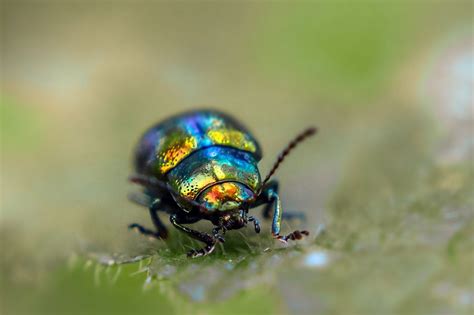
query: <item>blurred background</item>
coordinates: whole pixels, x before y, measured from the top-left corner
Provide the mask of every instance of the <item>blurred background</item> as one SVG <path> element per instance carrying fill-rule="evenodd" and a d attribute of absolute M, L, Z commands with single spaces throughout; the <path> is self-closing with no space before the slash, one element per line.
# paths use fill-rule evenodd
<path fill-rule="evenodd" d="M 429 314 L 469 314 L 474 306 L 473 122 L 474 53 L 473 48 L 473 5 L 471 1 L 307 2 L 110 2 L 2 1 L 1 8 L 1 279 L 1 314 Z M 234 115 L 252 130 L 265 151 L 260 168 L 264 175 L 287 142 L 306 126 L 317 125 L 321 132 L 296 150 L 277 172 L 285 208 L 306 211 L 306 222 L 285 222 L 284 229 L 307 228 L 312 235 L 301 243 L 282 246 L 271 241 L 269 222 L 262 222 L 264 234 L 257 236 L 249 231 L 229 233 L 226 245 L 207 258 L 186 260 L 185 251 L 198 244 L 173 231 L 170 242 L 152 241 L 126 230 L 127 223 L 138 222 L 151 226 L 146 210 L 127 202 L 126 194 L 139 188 L 125 181 L 131 170 L 132 149 L 141 133 L 152 124 L 178 112 L 202 107 L 215 108 Z"/>

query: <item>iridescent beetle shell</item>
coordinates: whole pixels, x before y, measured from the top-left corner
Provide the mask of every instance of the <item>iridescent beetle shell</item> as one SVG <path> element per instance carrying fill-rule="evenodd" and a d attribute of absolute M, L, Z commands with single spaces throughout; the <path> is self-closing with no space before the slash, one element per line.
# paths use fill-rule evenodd
<path fill-rule="evenodd" d="M 274 238 L 284 243 L 290 240 L 298 240 L 308 235 L 308 231 L 296 230 L 286 235 L 281 235 L 282 208 L 278 191 L 278 181 L 269 181 L 284 159 L 298 144 L 316 132 L 316 128 L 310 127 L 293 139 L 281 153 L 266 177 L 262 181 L 256 164 L 261 158 L 260 146 L 246 128 L 229 116 L 216 111 L 202 110 L 177 115 L 148 129 L 141 138 L 135 152 L 135 173 L 128 179 L 143 187 L 143 194 L 131 195 L 130 200 L 148 208 L 155 229 L 151 230 L 137 223 L 131 223 L 129 227 L 149 237 L 166 239 L 168 235 L 167 229 L 158 215 L 159 210 L 169 214 L 170 223 L 176 228 L 191 237 L 206 244 L 204 248 L 190 250 L 187 256 L 194 257 L 204 256 L 213 252 L 218 242 L 225 242 L 224 235 L 227 231 L 243 228 L 251 221 L 257 234 L 261 231 L 258 219 L 248 213 L 250 209 L 266 204 L 263 213 L 264 218 L 273 218 L 271 231 Z M 186 226 L 204 219 L 210 221 L 213 225 L 212 233 L 205 233 Z"/>
<path fill-rule="evenodd" d="M 217 210 L 225 211 L 237 208 L 241 204 L 253 199 L 257 190 L 260 186 L 261 180 L 257 164 L 262 155 L 259 144 L 247 129 L 229 116 L 216 111 L 207 110 L 190 112 L 173 117 L 152 127 L 145 132 L 138 144 L 135 156 L 135 168 L 138 173 L 153 176 L 160 180 L 165 180 L 177 194 L 173 196 L 178 204 L 186 211 L 191 209 L 190 201 L 198 201 L 211 211 Z"/>

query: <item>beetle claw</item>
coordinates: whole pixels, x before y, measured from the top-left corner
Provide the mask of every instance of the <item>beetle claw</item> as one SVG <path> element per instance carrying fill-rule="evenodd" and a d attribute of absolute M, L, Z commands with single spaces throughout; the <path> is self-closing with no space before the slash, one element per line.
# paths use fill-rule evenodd
<path fill-rule="evenodd" d="M 255 230 L 255 232 L 258 233 L 260 233 L 261 229 L 259 224 L 255 224 L 255 228 L 254 226 Z"/>
<path fill-rule="evenodd" d="M 277 237 L 277 240 L 286 245 L 287 243 L 288 245 L 288 241 L 283 237 L 279 237 L 278 239 Z"/>
<path fill-rule="evenodd" d="M 254 224 L 254 229 L 257 234 L 260 233 L 261 229 L 259 221 L 255 217 L 251 216 L 249 216 L 248 220 L 249 222 L 253 222 Z"/>
<path fill-rule="evenodd" d="M 138 224 L 130 224 L 129 226 L 128 224 L 128 229 L 133 231 L 135 232 L 139 232 Z"/>
<path fill-rule="evenodd" d="M 221 235 L 218 234 L 214 236 L 216 237 L 216 238 L 219 242 L 224 243 L 225 241 L 224 237 Z"/>
<path fill-rule="evenodd" d="M 214 244 L 206 246 L 206 247 L 197 250 L 195 248 L 187 253 L 187 257 L 194 258 L 205 256 L 211 253 L 212 253 L 215 248 L 215 242 Z"/>
<path fill-rule="evenodd" d="M 285 244 L 289 243 L 288 242 L 288 240 L 301 240 L 304 236 L 308 236 L 309 234 L 310 233 L 306 230 L 295 230 L 295 231 L 285 236 L 277 235 L 275 237 L 276 239 Z"/>

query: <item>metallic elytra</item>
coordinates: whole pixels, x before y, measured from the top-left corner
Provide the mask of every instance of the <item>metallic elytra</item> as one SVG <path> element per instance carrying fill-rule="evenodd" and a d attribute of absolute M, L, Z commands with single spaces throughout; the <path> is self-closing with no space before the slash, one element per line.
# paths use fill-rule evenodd
<path fill-rule="evenodd" d="M 152 169 L 155 176 L 162 179 L 166 174 L 192 153 L 204 148 L 216 145 L 235 148 L 252 154 L 258 162 L 261 158 L 261 151 L 258 143 L 246 128 L 229 116 L 215 111 L 195 111 L 172 117 L 152 127 L 145 132 L 137 148 L 135 164 L 137 171 L 140 171 Z"/>
<path fill-rule="evenodd" d="M 132 195 L 132 200 L 149 208 L 156 231 L 149 230 L 138 224 L 129 225 L 145 235 L 162 238 L 167 238 L 167 229 L 158 217 L 158 210 L 170 214 L 170 221 L 176 228 L 205 243 L 207 247 L 188 253 L 193 257 L 206 255 L 214 250 L 217 241 L 224 241 L 223 235 L 227 230 L 243 228 L 248 222 L 253 222 L 256 233 L 261 231 L 258 220 L 252 216 L 248 215 L 249 209 L 265 204 L 264 217 L 271 218 L 270 212 L 273 208 L 272 235 L 282 242 L 299 239 L 308 231 L 295 231 L 285 236 L 280 236 L 280 228 L 283 215 L 278 192 L 278 183 L 269 179 L 289 152 L 301 141 L 315 133 L 316 128 L 309 128 L 293 140 L 282 153 L 270 172 L 262 182 L 257 164 L 262 158 L 261 150 L 258 142 L 244 126 L 228 115 L 214 110 L 198 110 L 174 116 L 149 128 L 140 139 L 135 151 L 135 174 L 131 176 L 130 180 L 143 186 L 143 196 Z M 211 234 L 199 232 L 182 225 L 196 222 L 203 219 L 211 221 L 215 226 Z"/>

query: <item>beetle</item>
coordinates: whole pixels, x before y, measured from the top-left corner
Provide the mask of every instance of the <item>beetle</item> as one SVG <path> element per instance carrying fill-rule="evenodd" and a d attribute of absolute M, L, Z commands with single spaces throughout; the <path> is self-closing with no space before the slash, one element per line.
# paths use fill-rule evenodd
<path fill-rule="evenodd" d="M 298 230 L 286 235 L 280 235 L 282 217 L 290 218 L 301 215 L 297 213 L 283 215 L 278 189 L 278 182 L 270 179 L 284 159 L 301 141 L 315 134 L 317 129 L 312 127 L 308 128 L 291 141 L 281 153 L 267 176 L 262 181 L 257 164 L 262 159 L 262 152 L 259 144 L 245 126 L 227 114 L 214 110 L 197 110 L 183 113 L 167 119 L 147 129 L 138 142 L 134 154 L 134 174 L 129 177 L 130 181 L 143 187 L 143 193 L 130 195 L 130 200 L 148 208 L 155 231 L 136 223 L 130 224 L 130 228 L 150 237 L 164 239 L 168 238 L 168 230 L 158 216 L 159 211 L 167 213 L 173 226 L 187 235 L 204 243 L 205 247 L 188 252 L 189 257 L 205 256 L 213 252 L 217 243 L 224 242 L 224 235 L 228 230 L 239 229 L 252 222 L 256 233 L 260 233 L 260 223 L 256 218 L 248 214 L 250 209 L 264 204 L 263 217 L 268 219 L 272 218 L 272 237 L 284 243 L 290 240 L 298 240 L 310 233 L 305 230 Z M 214 226 L 212 233 L 206 233 L 195 230 L 185 225 L 194 223 L 201 220 L 209 220 Z"/>

